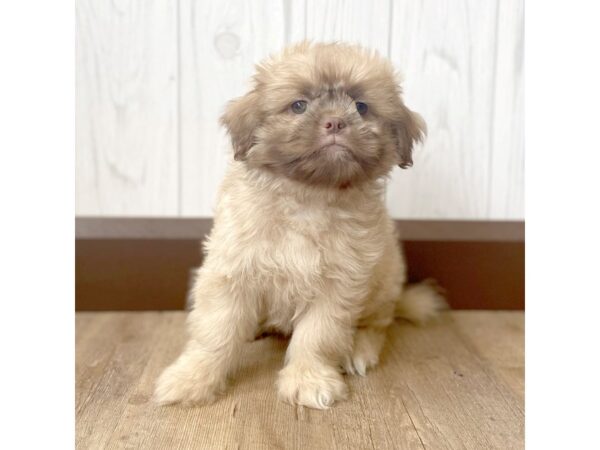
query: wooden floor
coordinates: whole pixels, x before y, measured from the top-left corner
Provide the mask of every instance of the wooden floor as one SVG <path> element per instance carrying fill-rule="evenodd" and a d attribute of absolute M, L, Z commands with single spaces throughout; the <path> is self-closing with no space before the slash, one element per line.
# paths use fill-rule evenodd
<path fill-rule="evenodd" d="M 79 449 L 114 448 L 168 449 L 174 448 L 337 449 L 383 449 L 426 448 L 511 449 L 524 447 L 524 318 L 521 312 L 461 312 L 447 312 L 438 323 L 422 329 L 400 321 L 393 326 L 380 365 L 365 378 L 347 377 L 351 392 L 350 399 L 325 412 L 287 405 L 277 399 L 274 385 L 277 372 L 281 367 L 286 344 L 284 339 L 268 337 L 247 345 L 244 364 L 225 395 L 212 405 L 192 408 L 157 406 L 150 401 L 156 376 L 178 355 L 185 339 L 184 312 L 105 313 L 78 313 L 76 319 L 76 442 Z"/>

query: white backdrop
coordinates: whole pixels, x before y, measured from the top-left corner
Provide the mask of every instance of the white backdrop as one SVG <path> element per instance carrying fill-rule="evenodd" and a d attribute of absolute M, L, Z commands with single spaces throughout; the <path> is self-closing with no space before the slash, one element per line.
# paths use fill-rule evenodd
<path fill-rule="evenodd" d="M 405 102 L 425 118 L 430 133 L 425 144 L 414 152 L 415 166 L 408 170 L 396 169 L 388 188 L 388 205 L 395 218 L 523 219 L 523 6 L 520 0 L 350 0 L 242 0 L 220 1 L 172 0 L 77 0 L 76 207 L 77 215 L 124 216 L 211 216 L 217 188 L 227 163 L 229 142 L 216 122 L 227 100 L 244 93 L 254 63 L 288 43 L 304 39 L 354 41 L 374 48 L 391 58 L 404 77 Z"/>

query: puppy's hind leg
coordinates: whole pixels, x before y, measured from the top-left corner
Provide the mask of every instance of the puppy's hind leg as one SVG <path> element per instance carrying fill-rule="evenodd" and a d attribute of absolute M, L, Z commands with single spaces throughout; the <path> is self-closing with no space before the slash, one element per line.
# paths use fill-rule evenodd
<path fill-rule="evenodd" d="M 386 331 L 387 327 L 379 327 L 370 326 L 366 327 L 361 327 L 356 330 L 352 352 L 346 355 L 343 365 L 344 371 L 348 374 L 366 376 L 367 370 L 377 365 L 379 361 L 379 357 L 386 337 Z"/>
<path fill-rule="evenodd" d="M 369 314 L 361 319 L 355 334 L 352 352 L 345 357 L 342 368 L 349 374 L 366 375 L 367 370 L 377 365 L 379 361 L 379 357 L 385 341 L 386 331 L 395 317 L 405 319 L 419 325 L 423 324 L 437 317 L 442 309 L 446 308 L 446 304 L 442 294 L 442 290 L 433 281 L 425 281 L 420 283 L 405 285 L 398 296 L 399 287 L 392 283 L 388 289 L 384 289 L 375 296 L 373 302 L 368 307 Z"/>
<path fill-rule="evenodd" d="M 211 402 L 216 394 L 224 389 L 227 376 L 237 363 L 242 344 L 252 339 L 256 328 L 257 319 L 253 299 L 249 292 L 241 292 L 241 287 L 234 284 L 231 279 L 224 276 L 201 272 L 194 289 L 195 306 L 188 318 L 188 326 L 190 337 L 183 352 L 175 362 L 164 371 L 157 381 L 154 398 L 159 404 L 168 404 L 181 402 L 189 404 Z"/>
<path fill-rule="evenodd" d="M 399 288 L 397 283 L 381 284 L 379 289 L 373 293 L 371 298 L 363 312 L 363 317 L 360 318 L 354 337 L 352 351 L 346 355 L 342 365 L 344 370 L 348 374 L 365 376 L 368 369 L 372 368 L 378 364 L 381 351 L 385 342 L 388 327 L 392 324 L 394 317 L 394 309 Z"/>

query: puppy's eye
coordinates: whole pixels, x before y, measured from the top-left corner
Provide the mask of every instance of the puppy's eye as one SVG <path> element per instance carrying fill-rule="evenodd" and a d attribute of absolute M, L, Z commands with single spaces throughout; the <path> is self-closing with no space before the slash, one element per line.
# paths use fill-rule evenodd
<path fill-rule="evenodd" d="M 366 114 L 368 110 L 368 105 L 365 103 L 361 102 L 357 102 L 355 103 L 357 111 L 360 115 L 362 115 Z"/>
<path fill-rule="evenodd" d="M 297 114 L 301 114 L 305 112 L 307 108 L 307 102 L 303 100 L 298 100 L 300 101 L 295 101 L 291 106 L 292 111 Z"/>

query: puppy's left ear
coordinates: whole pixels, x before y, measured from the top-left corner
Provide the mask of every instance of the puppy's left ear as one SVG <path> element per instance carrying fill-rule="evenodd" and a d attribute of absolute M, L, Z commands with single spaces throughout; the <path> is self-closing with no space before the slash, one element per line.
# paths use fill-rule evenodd
<path fill-rule="evenodd" d="M 394 132 L 396 139 L 396 143 L 399 160 L 398 164 L 403 170 L 413 166 L 412 153 L 414 145 L 418 142 L 422 142 L 427 133 L 427 129 L 425 121 L 419 114 L 408 109 L 406 106 L 402 105 L 398 119 L 394 125 Z"/>
<path fill-rule="evenodd" d="M 255 131 L 260 124 L 260 119 L 259 96 L 254 90 L 248 93 L 244 96 L 231 101 L 227 106 L 225 111 L 220 120 L 221 124 L 225 126 L 231 138 L 233 147 L 235 160 L 244 160 L 249 150 L 256 142 Z"/>

